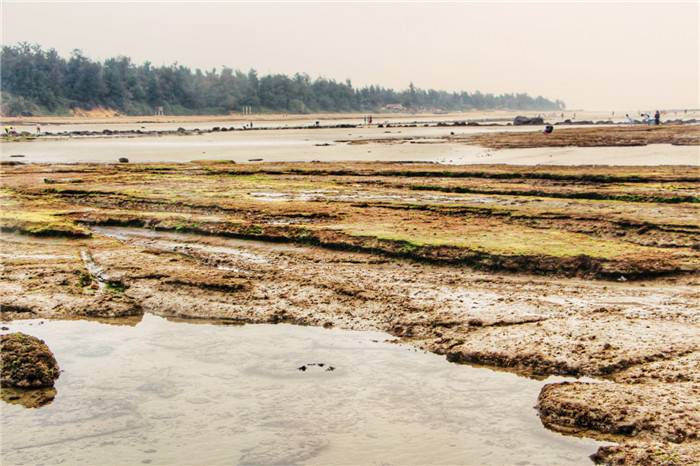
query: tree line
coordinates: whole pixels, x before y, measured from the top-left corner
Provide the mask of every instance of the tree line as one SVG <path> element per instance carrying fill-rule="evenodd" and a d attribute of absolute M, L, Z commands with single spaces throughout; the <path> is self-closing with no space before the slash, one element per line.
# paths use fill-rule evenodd
<path fill-rule="evenodd" d="M 566 108 L 561 100 L 552 101 L 540 96 L 535 98 L 523 93 L 495 95 L 490 94 L 417 89 L 411 82 L 407 90 L 397 91 L 374 85 L 358 89 L 353 88 L 350 80 L 340 82 L 322 77 L 312 80 L 307 73 L 298 73 L 291 77 L 280 74 L 260 76 L 252 69 L 246 73 L 226 67 L 209 71 L 193 70 L 176 63 L 168 66 L 153 66 L 149 61 L 137 66 L 128 57 L 120 56 L 99 62 L 93 61 L 76 48 L 68 59 L 61 57 L 55 49 L 43 50 L 41 46 L 22 43 L 15 46 L 3 46 L 0 52 L 0 75 L 2 94 L 2 114 L 8 116 L 31 116 L 68 114 L 71 109 L 105 107 L 126 115 L 149 115 L 162 106 L 166 114 L 184 115 L 203 114 L 224 114 L 249 110 L 256 113 L 381 112 L 389 107 L 403 111 L 458 111 L 499 109 L 528 110 L 558 110 Z"/>

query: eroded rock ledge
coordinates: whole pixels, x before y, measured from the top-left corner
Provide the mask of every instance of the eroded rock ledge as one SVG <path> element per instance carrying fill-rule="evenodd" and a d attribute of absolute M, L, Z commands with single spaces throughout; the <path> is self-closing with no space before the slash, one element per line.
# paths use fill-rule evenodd
<path fill-rule="evenodd" d="M 697 454 L 700 315 L 697 311 L 700 258 L 697 245 L 697 173 L 684 168 L 546 167 L 507 169 L 496 166 L 439 171 L 414 164 L 284 165 L 242 170 L 234 165 L 201 163 L 167 166 L 75 166 L 52 169 L 58 182 L 46 187 L 46 166 L 3 168 L 2 208 L 3 252 L 0 286 L 2 319 L 99 317 L 111 319 L 150 312 L 167 317 L 214 319 L 229 323 L 288 323 L 386 332 L 457 362 L 485 365 L 539 378 L 552 374 L 601 377 L 608 383 L 555 385 L 543 392 L 541 407 L 546 425 L 576 435 L 613 436 L 620 446 L 602 449 L 595 459 L 612 463 L 640 458 L 652 465 Z M 604 274 L 579 273 L 592 259 L 612 268 Z M 616 200 L 576 199 L 584 191 L 614 196 Z M 508 263 L 494 261 L 498 256 L 510 258 Z M 631 189 L 637 198 L 624 202 Z M 538 268 L 525 267 L 535 257 Z M 470 260 L 475 250 L 483 260 Z"/>

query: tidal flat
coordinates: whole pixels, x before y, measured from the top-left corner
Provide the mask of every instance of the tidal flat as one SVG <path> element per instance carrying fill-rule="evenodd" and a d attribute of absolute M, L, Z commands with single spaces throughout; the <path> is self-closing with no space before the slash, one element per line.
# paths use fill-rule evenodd
<path fill-rule="evenodd" d="M 454 165 L 408 162 L 304 162 L 236 163 L 224 160 L 201 160 L 183 163 L 53 164 L 5 162 L 2 166 L 2 278 L 0 296 L 3 321 L 139 318 L 144 315 L 235 324 L 287 324 L 384 333 L 414 349 L 446 356 L 448 361 L 512 373 L 536 381 L 553 375 L 587 379 L 547 384 L 533 401 L 543 425 L 562 434 L 615 443 L 600 447 L 595 460 L 607 463 L 645 461 L 654 464 L 692 464 L 700 458 L 698 402 L 700 395 L 698 288 L 700 263 L 698 208 L 700 187 L 697 165 L 621 166 L 615 165 Z M 595 151 L 621 147 L 631 136 L 624 127 L 611 136 L 606 128 L 570 128 L 559 137 L 583 140 L 599 137 Z M 663 141 L 651 145 L 696 149 L 697 125 L 665 132 Z M 395 139 L 337 143 L 377 151 L 412 143 Z M 520 132 L 500 133 L 500 142 L 526 151 Z M 427 146 L 495 144 L 485 140 L 433 140 Z M 532 131 L 530 139 L 554 148 L 556 140 Z"/>

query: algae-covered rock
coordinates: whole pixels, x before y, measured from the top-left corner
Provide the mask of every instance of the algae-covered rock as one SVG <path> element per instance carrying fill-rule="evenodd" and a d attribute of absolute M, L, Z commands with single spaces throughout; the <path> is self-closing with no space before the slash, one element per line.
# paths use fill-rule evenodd
<path fill-rule="evenodd" d="M 1 383 L 4 387 L 33 388 L 53 387 L 54 381 L 59 378 L 60 371 L 53 354 L 43 341 L 35 337 L 20 333 L 15 333 L 1 336 L 0 356 L 1 360 Z"/>

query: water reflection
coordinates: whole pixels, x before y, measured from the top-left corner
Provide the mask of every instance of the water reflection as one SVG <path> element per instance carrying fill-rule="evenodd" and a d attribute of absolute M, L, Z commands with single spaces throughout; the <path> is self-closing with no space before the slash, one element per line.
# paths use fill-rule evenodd
<path fill-rule="evenodd" d="M 407 347 L 385 343 L 387 334 L 277 325 L 250 325 L 235 327 L 174 322 L 148 314 L 134 327 L 110 326 L 88 321 L 54 322 L 15 321 L 5 324 L 13 331 L 26 330 L 47 342 L 64 372 L 56 385 L 58 394 L 53 403 L 35 411 L 2 403 L 2 457 L 5 464 L 69 463 L 94 462 L 99 458 L 109 458 L 110 463 L 259 464 L 283 463 L 332 464 L 590 464 L 588 457 L 602 444 L 593 440 L 564 437 L 543 428 L 533 408 L 543 383 L 504 373 L 451 364 L 438 355 L 424 354 Z"/>
<path fill-rule="evenodd" d="M 55 388 L 26 389 L 10 387 L 2 387 L 0 390 L 0 398 L 4 403 L 20 405 L 26 408 L 38 408 L 52 403 L 56 396 L 57 392 Z"/>

